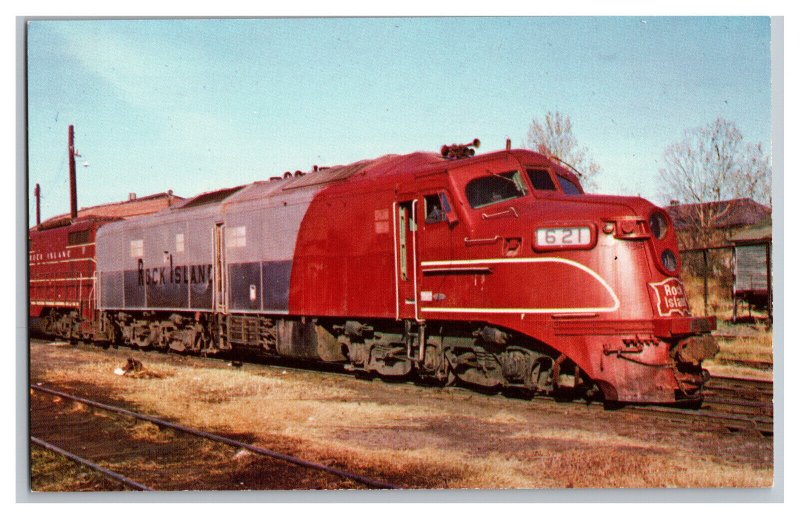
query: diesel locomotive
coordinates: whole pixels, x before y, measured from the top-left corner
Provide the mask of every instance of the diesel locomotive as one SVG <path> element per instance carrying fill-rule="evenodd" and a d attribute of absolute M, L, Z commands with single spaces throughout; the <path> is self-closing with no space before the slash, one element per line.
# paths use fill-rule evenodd
<path fill-rule="evenodd" d="M 438 153 L 418 152 L 295 173 L 199 195 L 152 214 L 116 221 L 76 221 L 62 228 L 31 230 L 31 314 L 48 334 L 69 338 L 206 354 L 238 349 L 258 349 L 270 355 L 340 364 L 352 371 L 391 377 L 412 376 L 443 384 L 461 383 L 492 388 L 518 388 L 533 393 L 561 393 L 601 397 L 608 401 L 662 403 L 699 402 L 707 375 L 701 361 L 716 354 L 713 317 L 691 317 L 680 275 L 680 261 L 673 225 L 665 212 L 642 198 L 585 194 L 577 175 L 554 159 L 528 150 L 509 148 L 475 156 L 475 143 L 445 147 Z M 64 305 L 33 304 L 33 300 L 58 302 L 56 297 L 34 297 L 34 281 L 43 268 L 63 285 Z"/>

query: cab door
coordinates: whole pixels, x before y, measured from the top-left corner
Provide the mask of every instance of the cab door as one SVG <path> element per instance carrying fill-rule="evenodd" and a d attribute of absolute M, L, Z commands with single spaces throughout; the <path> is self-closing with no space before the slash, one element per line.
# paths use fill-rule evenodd
<path fill-rule="evenodd" d="M 213 284 L 214 288 L 213 293 L 213 307 L 216 312 L 221 313 L 227 313 L 227 292 L 226 285 L 227 277 L 226 272 L 225 247 L 225 225 L 221 222 L 217 222 L 213 230 L 213 251 L 214 255 L 213 272 Z"/>
<path fill-rule="evenodd" d="M 463 238 L 459 225 L 459 220 L 453 208 L 452 198 L 446 189 L 432 189 L 424 191 L 419 200 L 420 209 L 419 254 L 421 262 L 442 261 L 457 259 L 458 253 L 464 246 Z"/>
<path fill-rule="evenodd" d="M 462 275 L 462 271 L 467 270 L 462 266 L 454 266 L 449 263 L 463 258 L 465 246 L 463 225 L 460 221 L 454 209 L 454 201 L 448 190 L 441 188 L 432 188 L 423 191 L 420 197 L 420 222 L 418 236 L 418 253 L 420 268 L 420 280 L 418 284 L 418 296 L 420 312 L 423 318 L 434 308 L 449 305 L 448 296 L 453 296 L 452 283 L 458 285 Z"/>

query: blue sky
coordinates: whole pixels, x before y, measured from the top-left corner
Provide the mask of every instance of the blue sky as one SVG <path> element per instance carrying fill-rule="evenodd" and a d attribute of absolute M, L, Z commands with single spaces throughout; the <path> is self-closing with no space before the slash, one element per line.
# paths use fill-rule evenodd
<path fill-rule="evenodd" d="M 481 138 L 481 151 L 500 149 L 508 136 L 516 148 L 522 145 L 532 118 L 557 110 L 572 117 L 574 134 L 604 170 L 597 180 L 600 192 L 658 198 L 658 172 L 666 145 L 681 139 L 683 129 L 703 125 L 721 116 L 736 122 L 748 141 L 770 143 L 770 23 L 768 18 L 362 18 L 233 20 L 31 21 L 28 36 L 29 194 L 37 182 L 43 186 L 42 218 L 68 212 L 67 125 L 76 125 L 76 146 L 90 167 L 78 167 L 79 206 L 124 200 L 131 191 L 142 196 L 171 189 L 183 196 L 266 178 L 290 170 L 352 162 L 385 154 L 437 149 L 443 144 Z"/>

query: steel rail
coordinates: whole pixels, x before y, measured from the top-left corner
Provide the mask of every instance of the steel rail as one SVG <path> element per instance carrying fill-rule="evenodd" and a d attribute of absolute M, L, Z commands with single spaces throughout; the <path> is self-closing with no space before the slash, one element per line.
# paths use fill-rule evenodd
<path fill-rule="evenodd" d="M 772 403 L 751 400 L 737 399 L 731 399 L 715 397 L 704 397 L 704 403 L 709 404 L 715 404 L 725 406 L 772 410 L 773 406 Z"/>
<path fill-rule="evenodd" d="M 686 415 L 671 413 L 651 413 L 646 410 L 632 410 L 632 412 L 651 416 L 686 426 L 693 427 L 697 427 L 698 420 L 702 420 L 704 424 L 726 429 L 730 432 L 750 432 L 757 433 L 764 437 L 770 437 L 774 435 L 774 425 L 770 422 L 754 421 L 736 417 L 731 417 L 708 415 Z"/>
<path fill-rule="evenodd" d="M 105 468 L 75 454 L 47 442 L 34 436 L 30 437 L 31 442 L 41 447 L 58 454 L 98 472 L 109 478 L 117 481 L 129 487 L 139 491 L 154 491 L 154 489 L 130 479 L 123 475 L 109 469 Z"/>
<path fill-rule="evenodd" d="M 49 388 L 31 384 L 31 389 L 58 396 L 94 407 L 148 422 L 185 433 L 250 451 L 257 454 L 281 460 L 296 465 L 332 474 L 347 479 L 361 483 L 369 487 L 380 489 L 399 489 L 400 487 L 335 468 L 256 446 L 227 437 L 167 421 L 154 416 L 139 413 L 115 406 L 95 401 Z"/>
<path fill-rule="evenodd" d="M 639 412 L 669 416 L 680 416 L 690 418 L 710 418 L 716 420 L 723 421 L 738 422 L 755 425 L 773 425 L 772 417 L 757 415 L 747 415 L 732 413 L 727 413 L 704 409 L 696 410 L 662 407 L 647 407 L 639 405 L 632 405 L 625 408 Z"/>
<path fill-rule="evenodd" d="M 768 379 L 743 377 L 723 376 L 715 375 L 717 376 L 712 376 L 707 385 L 708 386 L 718 384 L 723 385 L 727 384 L 743 386 L 755 386 L 764 389 L 773 387 L 773 381 Z"/>

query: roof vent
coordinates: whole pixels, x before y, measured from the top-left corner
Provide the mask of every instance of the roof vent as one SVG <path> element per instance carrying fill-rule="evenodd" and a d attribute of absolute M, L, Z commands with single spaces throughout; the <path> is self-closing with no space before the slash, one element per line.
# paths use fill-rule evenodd
<path fill-rule="evenodd" d="M 135 192 L 130 192 L 129 195 L 129 201 L 133 201 L 137 199 L 137 196 Z"/>

